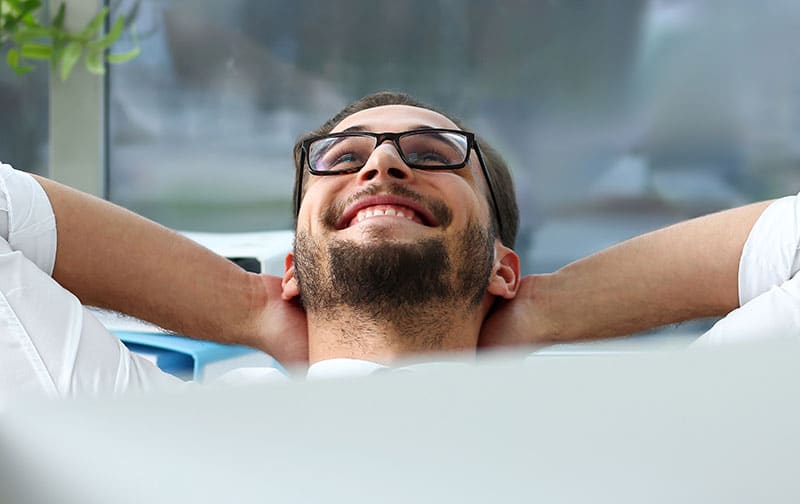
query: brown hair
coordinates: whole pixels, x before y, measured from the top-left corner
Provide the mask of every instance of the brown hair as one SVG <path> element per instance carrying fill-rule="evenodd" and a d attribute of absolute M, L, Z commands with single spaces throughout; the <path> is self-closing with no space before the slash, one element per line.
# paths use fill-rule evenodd
<path fill-rule="evenodd" d="M 492 179 L 495 189 L 499 215 L 495 215 L 495 210 L 488 194 L 486 195 L 491 216 L 493 228 L 496 236 L 499 221 L 503 222 L 503 234 L 499 237 L 503 244 L 513 248 L 518 230 L 519 214 L 512 178 L 507 165 L 499 153 L 478 136 L 478 140 L 486 167 Z M 298 208 L 298 196 L 297 185 L 303 180 L 304 168 L 301 164 L 301 146 L 303 141 L 308 138 L 329 133 L 334 127 L 347 117 L 355 113 L 372 108 L 390 105 L 404 105 L 423 108 L 436 112 L 448 118 L 456 124 L 459 128 L 464 129 L 458 120 L 429 105 L 423 103 L 407 94 L 383 91 L 368 95 L 347 106 L 316 130 L 309 133 L 300 138 L 294 147 L 295 177 L 294 208 Z"/>

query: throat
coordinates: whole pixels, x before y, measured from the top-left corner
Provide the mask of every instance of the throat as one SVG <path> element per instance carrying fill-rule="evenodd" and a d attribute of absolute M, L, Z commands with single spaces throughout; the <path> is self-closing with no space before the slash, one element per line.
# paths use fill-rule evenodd
<path fill-rule="evenodd" d="M 330 310 L 323 313 L 308 312 L 309 344 L 310 363 L 333 358 L 352 358 L 368 360 L 389 365 L 398 360 L 408 360 L 420 355 L 425 356 L 442 352 L 456 352 L 474 355 L 481 321 L 469 321 L 467 314 L 462 310 L 443 310 L 439 307 L 430 306 L 413 312 L 396 311 L 383 313 L 378 316 L 374 313 L 358 311 L 348 307 L 340 307 L 332 317 Z"/>

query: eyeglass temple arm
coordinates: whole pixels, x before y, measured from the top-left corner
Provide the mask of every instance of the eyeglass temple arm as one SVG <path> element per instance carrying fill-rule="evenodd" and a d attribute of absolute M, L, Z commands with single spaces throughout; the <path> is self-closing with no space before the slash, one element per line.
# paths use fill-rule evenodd
<path fill-rule="evenodd" d="M 481 150 L 477 141 L 474 141 L 474 149 L 478 158 L 482 171 L 486 180 L 493 206 L 494 212 L 494 220 L 497 225 L 497 232 L 502 241 L 503 231 L 503 226 L 500 214 L 499 207 L 494 189 L 494 182 L 485 163 Z"/>
<path fill-rule="evenodd" d="M 294 221 L 296 226 L 301 204 L 302 190 L 305 171 L 306 155 L 304 147 L 301 151 L 299 167 L 297 175 L 295 196 Z"/>

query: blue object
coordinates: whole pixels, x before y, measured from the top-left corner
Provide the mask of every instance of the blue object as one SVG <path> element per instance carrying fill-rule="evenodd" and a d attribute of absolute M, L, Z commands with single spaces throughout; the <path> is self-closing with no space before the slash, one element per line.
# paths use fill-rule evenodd
<path fill-rule="evenodd" d="M 190 379 L 201 381 L 204 377 L 204 369 L 208 364 L 238 357 L 244 357 L 250 354 L 261 354 L 267 362 L 261 363 L 283 370 L 279 363 L 267 355 L 248 347 L 237 345 L 228 345 L 167 334 L 117 330 L 113 331 L 132 352 L 154 356 L 158 367 L 164 371 L 184 379 Z"/>

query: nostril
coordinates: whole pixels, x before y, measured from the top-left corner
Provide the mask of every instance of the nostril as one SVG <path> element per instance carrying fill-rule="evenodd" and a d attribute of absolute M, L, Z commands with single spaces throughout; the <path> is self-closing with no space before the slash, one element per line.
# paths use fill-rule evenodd
<path fill-rule="evenodd" d="M 396 168 L 391 168 L 387 171 L 389 175 L 395 178 L 402 179 L 406 178 L 407 175 L 406 172 L 400 169 Z"/>
<path fill-rule="evenodd" d="M 386 177 L 402 180 L 408 178 L 408 174 L 406 170 L 396 167 L 366 167 L 361 170 L 359 177 L 363 180 L 370 181 L 382 175 Z"/>

